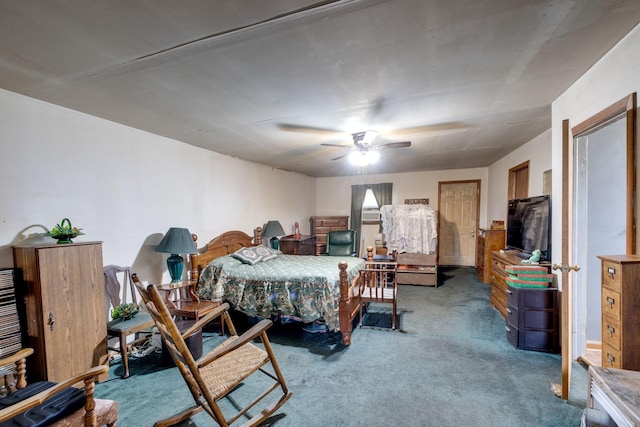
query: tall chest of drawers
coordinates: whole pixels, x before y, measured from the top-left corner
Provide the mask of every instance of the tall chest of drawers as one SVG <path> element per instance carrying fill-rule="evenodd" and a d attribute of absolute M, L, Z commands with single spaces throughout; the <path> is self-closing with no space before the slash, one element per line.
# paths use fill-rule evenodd
<path fill-rule="evenodd" d="M 606 368 L 612 368 L 632 370 L 640 370 L 640 256 L 632 255 L 620 255 L 606 256 L 597 256 L 601 260 L 602 330 L 602 366 Z"/>
<path fill-rule="evenodd" d="M 349 216 L 312 216 L 310 219 L 311 236 L 316 236 L 316 248 L 315 255 L 326 254 L 327 233 L 331 231 L 340 230 L 348 230 L 348 224 Z"/>
<path fill-rule="evenodd" d="M 479 229 L 476 241 L 476 267 L 478 279 L 484 283 L 490 283 L 491 281 L 492 257 L 491 252 L 505 248 L 505 242 L 506 230 L 498 229 Z"/>

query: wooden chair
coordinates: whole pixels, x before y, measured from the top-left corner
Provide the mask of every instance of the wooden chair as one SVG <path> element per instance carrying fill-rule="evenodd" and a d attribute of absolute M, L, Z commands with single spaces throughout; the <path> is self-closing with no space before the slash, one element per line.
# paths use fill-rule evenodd
<path fill-rule="evenodd" d="M 118 337 L 120 346 L 116 347 L 109 346 L 109 349 L 120 353 L 122 357 L 124 372 L 122 378 L 124 379 L 130 377 L 128 358 L 129 348 L 139 342 L 139 334 L 145 334 L 144 341 L 148 338 L 154 325 L 154 321 L 148 313 L 144 312 L 139 312 L 134 318 L 127 320 L 116 319 L 112 320 L 107 323 L 107 334 L 111 337 Z M 123 267 L 112 265 L 104 266 L 105 282 L 105 288 L 112 308 L 116 307 L 127 300 L 127 292 L 130 292 L 131 302 L 137 305 L 136 289 L 131 278 L 131 271 L 130 267 Z M 126 338 L 134 334 L 134 341 L 128 345 Z"/>
<path fill-rule="evenodd" d="M 37 420 L 43 425 L 58 427 L 97 426 L 115 426 L 118 416 L 118 406 L 115 400 L 94 399 L 94 378 L 108 373 L 108 367 L 104 365 L 96 366 L 61 383 L 53 383 L 41 382 L 27 385 L 26 378 L 26 358 L 34 353 L 32 348 L 25 348 L 12 355 L 0 359 L 0 366 L 15 364 L 15 373 L 7 371 L 3 373 L 5 390 L 9 394 L 1 400 L 11 400 L 21 394 L 30 396 L 0 410 L 0 425 L 34 425 Z M 78 402 L 78 396 L 84 394 L 84 403 L 70 407 L 68 413 L 51 411 L 52 407 L 59 408 L 64 407 L 68 398 Z M 71 386 L 84 381 L 84 392 Z M 46 421 L 41 420 L 44 413 L 51 418 Z M 11 423 L 11 421 L 17 422 L 16 417 L 20 418 L 20 424 Z M 33 424 L 28 424 L 26 420 L 33 421 Z M 80 409 L 73 409 L 78 405 Z M 56 404 L 47 405 L 47 402 Z"/>
<path fill-rule="evenodd" d="M 365 269 L 360 270 L 360 293 L 361 297 L 360 314 L 360 327 L 362 327 L 363 311 L 366 310 L 368 303 L 387 303 L 392 305 L 392 329 L 396 330 L 397 291 L 397 283 L 396 279 L 397 267 L 397 262 L 367 261 Z"/>
<path fill-rule="evenodd" d="M 287 386 L 265 331 L 273 324 L 270 320 L 262 320 L 239 337 L 229 315 L 229 305 L 225 302 L 209 314 L 195 322 L 187 331 L 180 333 L 165 303 L 164 296 L 160 293 L 155 285 L 150 284 L 145 288 L 134 273 L 133 279 L 149 312 L 152 316 L 167 348 L 190 390 L 196 404 L 172 417 L 157 422 L 153 425 L 157 427 L 169 426 L 188 419 L 204 409 L 220 426 L 227 426 L 244 416 L 258 403 L 273 393 L 277 393 L 274 400 L 255 413 L 244 425 L 254 426 L 263 422 L 283 405 L 292 395 Z M 221 316 L 225 319 L 231 336 L 207 354 L 195 361 L 185 343 L 185 339 L 211 321 Z M 227 417 L 218 405 L 218 401 L 233 392 L 233 405 L 239 407 L 238 399 L 242 393 L 243 387 L 236 391 L 236 387 L 258 371 L 270 378 L 270 386 L 258 396 L 232 416 Z M 260 339 L 263 349 L 251 343 L 256 337 Z M 264 369 L 269 362 L 273 372 Z"/>

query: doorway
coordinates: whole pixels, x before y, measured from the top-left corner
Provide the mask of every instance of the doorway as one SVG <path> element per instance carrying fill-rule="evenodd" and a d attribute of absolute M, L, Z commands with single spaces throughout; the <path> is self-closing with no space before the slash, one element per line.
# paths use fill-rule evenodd
<path fill-rule="evenodd" d="M 439 200 L 438 207 L 439 211 L 438 230 L 438 252 L 440 265 L 469 266 L 475 266 L 476 241 L 475 240 L 478 223 L 480 184 L 479 180 L 463 181 L 439 182 Z"/>
<path fill-rule="evenodd" d="M 600 254 L 607 255 L 600 252 L 598 242 L 588 240 L 589 228 L 593 227 L 592 233 L 597 234 L 596 226 L 588 223 L 591 217 L 589 198 L 596 195 L 594 189 L 589 188 L 588 173 L 607 175 L 605 170 L 591 171 L 591 164 L 596 165 L 602 158 L 592 158 L 596 151 L 590 155 L 588 149 L 582 157 L 578 151 L 586 148 L 580 145 L 580 137 L 594 134 L 601 129 L 620 121 L 622 122 L 615 137 L 623 140 L 624 164 L 620 167 L 624 172 L 624 178 L 609 183 L 605 193 L 612 190 L 611 185 L 624 193 L 623 209 L 625 216 L 625 224 L 623 232 L 625 243 L 624 254 L 634 254 L 636 246 L 635 194 L 636 182 L 635 159 L 636 115 L 636 94 L 632 93 L 579 125 L 571 128 L 568 119 L 563 120 L 562 129 L 562 245 L 561 249 L 562 255 L 561 263 L 552 265 L 554 270 L 560 270 L 562 287 L 561 297 L 562 317 L 561 323 L 562 351 L 562 398 L 566 400 L 569 396 L 572 360 L 583 359 L 586 363 L 590 363 L 587 354 L 587 324 L 592 308 L 588 304 L 588 280 L 600 281 L 600 267 L 589 267 L 589 250 L 594 249 Z M 579 273 L 581 269 L 578 258 L 587 266 L 587 271 Z M 595 219 L 605 214 L 593 212 Z M 601 217 L 598 221 L 590 220 L 594 223 L 607 221 Z M 601 307 L 602 299 L 598 299 L 596 305 Z M 608 141 L 612 136 L 603 134 Z M 591 294 L 597 292 L 592 288 Z M 608 199 L 604 199 L 604 203 L 608 203 Z M 601 316 L 593 316 L 600 320 Z M 610 154 L 606 151 L 605 158 Z M 581 165 L 578 161 L 586 163 Z"/>

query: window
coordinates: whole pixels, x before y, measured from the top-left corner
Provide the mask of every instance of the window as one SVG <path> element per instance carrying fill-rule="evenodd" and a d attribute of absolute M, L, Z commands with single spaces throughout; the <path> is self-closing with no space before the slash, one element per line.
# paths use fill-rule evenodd
<path fill-rule="evenodd" d="M 380 222 L 380 217 L 379 206 L 377 201 L 371 189 L 367 188 L 362 206 L 362 215 L 361 219 L 363 224 L 375 224 Z"/>

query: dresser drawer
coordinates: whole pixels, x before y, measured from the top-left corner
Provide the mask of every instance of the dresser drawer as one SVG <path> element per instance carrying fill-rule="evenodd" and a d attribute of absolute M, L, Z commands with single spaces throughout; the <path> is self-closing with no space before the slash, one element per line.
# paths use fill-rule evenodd
<path fill-rule="evenodd" d="M 347 219 L 327 218 L 329 219 L 316 219 L 314 224 L 317 229 L 324 228 L 334 229 L 339 228 L 345 228 L 346 230 L 347 224 Z"/>
<path fill-rule="evenodd" d="M 436 264 L 436 254 L 408 253 L 399 253 L 396 260 L 399 265 L 430 265 L 432 266 Z"/>
<path fill-rule="evenodd" d="M 621 341 L 622 333 L 621 326 L 619 320 L 612 319 L 608 316 L 603 316 L 602 321 L 602 341 L 616 350 L 621 351 Z"/>
<path fill-rule="evenodd" d="M 512 325 L 517 325 L 518 323 L 518 319 L 519 315 L 518 310 L 517 308 L 508 304 L 506 311 L 507 312 L 507 316 L 506 321 Z"/>
<path fill-rule="evenodd" d="M 504 317 L 506 317 L 507 295 L 505 291 L 492 285 L 491 294 L 491 299 L 494 304 L 499 310 Z"/>
<path fill-rule="evenodd" d="M 505 327 L 506 331 L 506 336 L 507 340 L 514 348 L 518 348 L 519 344 L 519 333 L 518 329 L 508 322 L 507 322 Z"/>
<path fill-rule="evenodd" d="M 620 264 L 611 262 L 603 259 L 602 264 L 602 277 L 603 287 L 605 287 L 615 291 L 620 292 L 621 286 L 621 277 Z"/>
<path fill-rule="evenodd" d="M 437 284 L 437 274 L 433 273 L 423 272 L 402 272 L 398 270 L 396 278 L 398 284 L 403 284 L 422 285 L 433 286 Z"/>
<path fill-rule="evenodd" d="M 621 296 L 619 293 L 607 288 L 603 287 L 602 290 L 602 314 L 614 319 L 619 322 L 621 318 Z"/>
<path fill-rule="evenodd" d="M 620 351 L 615 349 L 603 342 L 602 351 L 602 359 L 601 363 L 603 368 L 616 368 L 620 369 L 622 365 L 621 355 Z"/>

